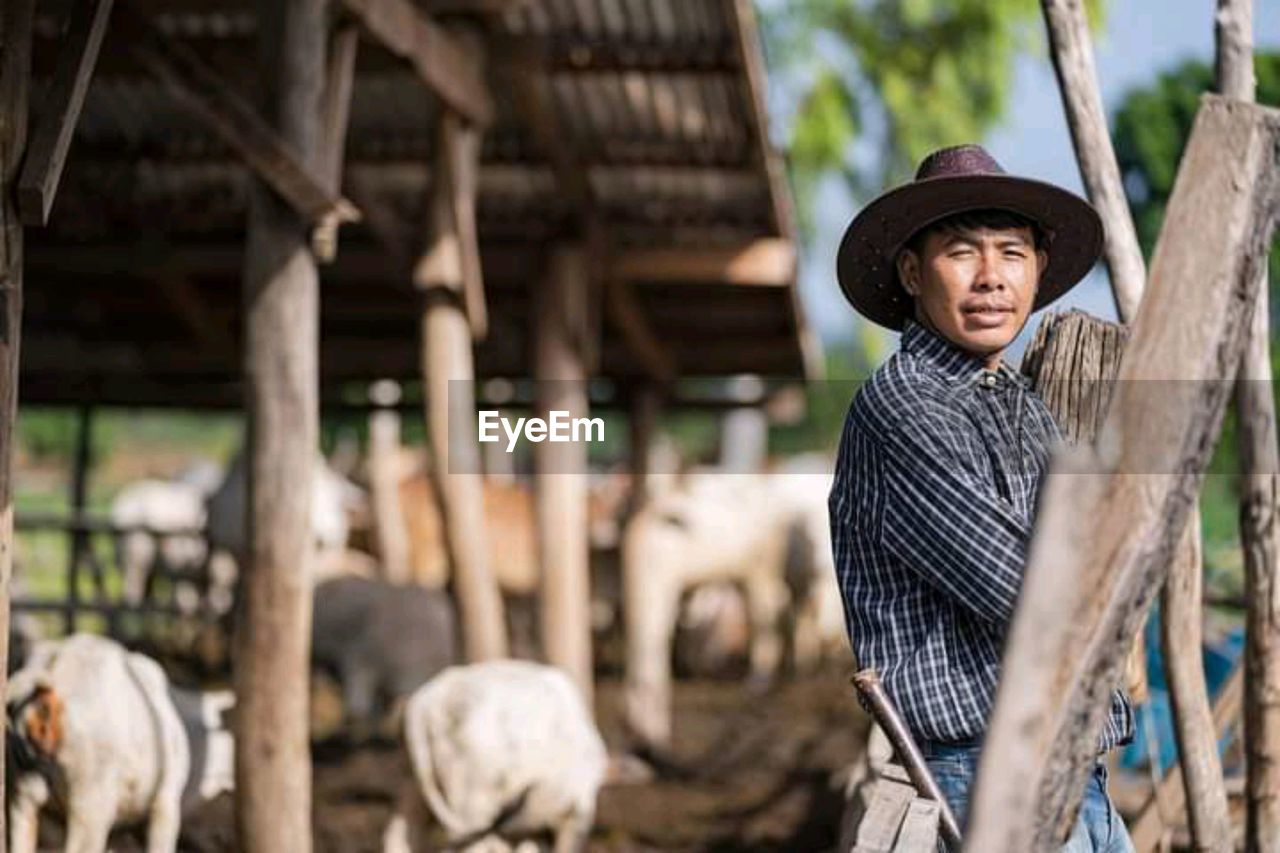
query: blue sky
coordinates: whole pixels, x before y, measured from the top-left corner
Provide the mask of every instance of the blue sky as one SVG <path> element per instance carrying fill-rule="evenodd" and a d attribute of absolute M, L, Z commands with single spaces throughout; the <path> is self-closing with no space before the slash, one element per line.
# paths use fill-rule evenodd
<path fill-rule="evenodd" d="M 1129 90 L 1151 83 L 1159 73 L 1191 57 L 1212 61 L 1214 0 L 1109 0 L 1106 27 L 1095 43 L 1095 54 L 1104 100 L 1110 113 Z M 1004 122 L 983 142 L 1008 171 L 1056 183 L 1083 194 L 1051 62 L 1042 50 L 1039 56 L 1024 56 L 1016 65 L 1013 92 Z M 834 181 L 819 192 L 816 239 L 802 256 L 801 287 L 809 321 L 828 342 L 846 338 L 862 328 L 841 296 L 834 275 L 834 256 L 841 234 L 858 207 Z M 1056 305 L 1077 307 L 1113 320 L 1114 310 L 1104 269 L 1100 268 Z M 1255 0 L 1255 44 L 1260 49 L 1280 49 L 1280 0 Z"/>

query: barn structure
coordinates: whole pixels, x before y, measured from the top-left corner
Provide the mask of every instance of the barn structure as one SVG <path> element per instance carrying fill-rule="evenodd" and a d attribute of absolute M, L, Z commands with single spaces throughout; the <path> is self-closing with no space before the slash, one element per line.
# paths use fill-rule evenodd
<path fill-rule="evenodd" d="M 246 849 L 290 849 L 307 815 L 291 798 L 306 742 L 262 745 L 299 721 L 305 661 L 305 462 L 315 449 L 319 408 L 385 377 L 421 385 L 470 657 L 504 652 L 485 555 L 474 436 L 476 379 L 615 380 L 612 403 L 651 413 L 656 398 L 680 405 L 682 378 L 749 374 L 791 380 L 815 376 L 819 357 L 797 297 L 795 231 L 781 158 L 769 141 L 762 53 L 750 0 L 299 0 L 259 5 L 242 0 L 92 0 L 40 3 L 4 0 L 0 29 L 0 162 L 4 183 L 4 313 L 0 323 L 0 500 L 9 519 L 15 387 L 24 405 L 241 407 L 249 414 L 252 561 L 239 630 L 241 837 Z M 558 617 L 543 630 L 547 654 L 589 686 L 584 478 L 543 476 L 539 490 L 544 606 Z M 584 382 L 540 383 L 537 405 L 583 413 L 590 404 Z M 542 445 L 537 460 L 541 472 L 583 470 L 582 447 Z M 0 571 L 7 577 L 13 532 L 0 528 Z"/>

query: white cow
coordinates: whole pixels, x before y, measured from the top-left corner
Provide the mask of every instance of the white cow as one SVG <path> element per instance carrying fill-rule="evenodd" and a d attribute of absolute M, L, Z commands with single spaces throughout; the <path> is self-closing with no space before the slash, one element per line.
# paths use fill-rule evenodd
<path fill-rule="evenodd" d="M 319 550 L 345 549 L 350 531 L 349 513 L 365 506 L 366 496 L 362 490 L 327 465 L 322 456 L 317 455 L 313 471 L 313 498 L 311 508 L 311 526 Z M 225 550 L 240 560 L 248 547 L 245 525 L 247 500 L 247 461 L 242 451 L 234 457 L 222 482 L 208 500 L 208 538 L 212 547 Z"/>
<path fill-rule="evenodd" d="M 789 459 L 773 469 L 768 476 L 778 511 L 790 515 L 791 525 L 786 571 L 787 582 L 791 593 L 793 613 L 793 652 L 796 665 L 801 669 L 810 668 L 825 657 L 849 654 L 843 604 L 836 577 L 829 522 L 828 499 L 832 482 L 833 460 L 822 454 L 806 454 Z"/>
<path fill-rule="evenodd" d="M 447 834 L 450 848 L 471 853 L 498 853 L 539 849 L 527 836 L 549 830 L 555 835 L 555 853 L 583 851 L 594 820 L 597 794 L 609 767 L 605 747 L 573 682 L 560 670 L 526 661 L 495 661 L 448 668 L 412 695 L 404 709 L 404 738 L 416 784 L 406 791 L 384 837 L 384 853 L 404 853 L 427 849 L 425 837 L 433 818 Z M 510 838 L 526 837 L 513 849 Z"/>
<path fill-rule="evenodd" d="M 176 849 L 185 794 L 208 799 L 232 785 L 232 743 L 220 716 L 232 702 L 230 693 L 174 695 L 160 666 L 147 657 L 129 652 L 111 640 L 80 633 L 63 640 L 37 642 L 26 663 L 9 681 L 7 699 L 10 727 L 9 750 L 16 774 L 9 806 L 11 852 L 32 853 L 37 849 L 39 810 L 48 803 L 58 807 L 67 821 L 66 849 L 75 853 L 105 851 L 112 826 L 146 821 L 148 853 L 167 853 Z"/>
<path fill-rule="evenodd" d="M 144 599 L 151 570 L 158 556 L 170 570 L 198 570 L 204 562 L 207 552 L 206 542 L 198 532 L 205 527 L 207 493 L 197 484 L 178 481 L 146 479 L 127 484 L 114 497 L 110 511 L 113 526 L 121 528 L 147 528 L 121 534 L 116 542 L 117 560 L 123 575 L 123 597 L 127 604 L 138 604 Z"/>
<path fill-rule="evenodd" d="M 637 736 L 654 745 L 668 742 L 671 732 L 670 708 L 671 650 L 682 592 L 701 584 L 729 581 L 740 585 L 746 597 L 751 631 L 750 666 L 753 679 L 760 683 L 772 677 L 781 661 L 783 645 L 779 622 L 789 599 L 784 573 L 791 517 L 777 509 L 766 475 L 696 471 L 685 475 L 679 487 L 654 496 L 633 516 L 623 536 L 622 554 L 627 655 L 625 700 L 627 721 Z"/>

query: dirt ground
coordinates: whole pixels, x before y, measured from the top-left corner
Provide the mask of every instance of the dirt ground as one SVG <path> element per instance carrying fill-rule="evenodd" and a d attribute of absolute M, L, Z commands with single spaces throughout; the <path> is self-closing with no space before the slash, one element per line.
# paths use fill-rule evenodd
<path fill-rule="evenodd" d="M 645 784 L 604 788 L 600 796 L 596 827 L 589 848 L 592 853 L 638 853 L 642 851 L 738 851 L 806 853 L 834 849 L 841 810 L 840 789 L 832 780 L 860 754 L 868 724 L 852 695 L 845 672 L 834 671 L 786 683 L 758 696 L 736 682 L 684 682 L 677 684 L 675 738 L 671 752 L 659 766 L 659 777 Z M 320 745 L 314 750 L 315 850 L 319 853 L 371 853 L 377 851 L 399 787 L 408 775 L 408 764 L 392 743 L 354 748 Z M 192 853 L 222 853 L 236 849 L 229 796 L 208 804 L 185 822 L 180 850 Z M 598 720 L 612 750 L 624 743 L 620 719 L 620 691 L 617 682 L 603 682 L 597 689 Z M 141 851 L 140 838 L 121 837 L 111 846 L 119 853 Z"/>

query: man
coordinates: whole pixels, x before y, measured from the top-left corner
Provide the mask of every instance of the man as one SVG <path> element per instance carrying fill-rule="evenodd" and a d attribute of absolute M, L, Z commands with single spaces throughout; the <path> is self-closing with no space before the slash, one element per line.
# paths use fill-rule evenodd
<path fill-rule="evenodd" d="M 860 666 L 874 667 L 914 735 L 951 806 L 962 823 L 996 687 L 1002 646 L 1025 568 L 1038 486 L 1058 430 L 1044 404 L 1002 357 L 1033 311 L 1057 299 L 1091 270 L 1102 248 L 1102 224 L 1090 204 L 1057 186 L 1007 175 L 984 149 L 971 145 L 940 150 L 924 160 L 913 182 L 878 197 L 853 220 L 840 246 L 837 271 L 843 292 L 860 314 L 902 334 L 899 349 L 861 388 L 848 412 L 829 504 L 836 564 L 852 644 Z M 1064 851 L 1123 853 L 1133 847 L 1106 791 L 1106 767 L 1099 762 L 1088 784 L 1079 819 Z M 1131 739 L 1133 724 L 1128 698 L 1116 692 L 1099 744 L 1099 754 Z"/>

